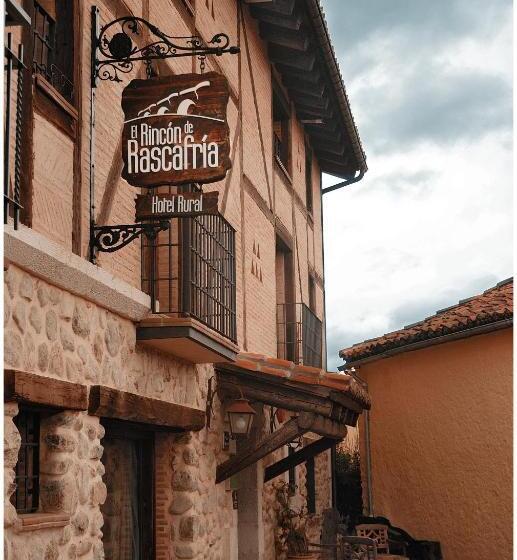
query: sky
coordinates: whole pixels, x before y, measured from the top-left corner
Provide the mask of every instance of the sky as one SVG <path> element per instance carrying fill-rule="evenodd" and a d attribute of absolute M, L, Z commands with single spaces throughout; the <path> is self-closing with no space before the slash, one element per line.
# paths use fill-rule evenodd
<path fill-rule="evenodd" d="M 343 363 L 337 354 L 342 348 L 406 326 L 488 288 L 512 274 L 512 2 L 508 0 L 321 0 L 369 168 L 361 183 L 324 195 L 324 227 L 328 365 L 330 371 Z M 324 187 L 338 181 L 334 177 L 324 176 Z"/>

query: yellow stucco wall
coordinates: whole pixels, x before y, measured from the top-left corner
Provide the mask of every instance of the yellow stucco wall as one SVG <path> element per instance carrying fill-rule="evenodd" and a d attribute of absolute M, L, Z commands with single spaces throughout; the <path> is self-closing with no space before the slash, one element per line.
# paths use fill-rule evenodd
<path fill-rule="evenodd" d="M 505 560 L 511 558 L 512 526 L 512 328 L 494 332 L 398 355 L 365 365 L 358 369 L 358 374 L 367 380 L 373 403 L 370 417 L 374 514 L 387 516 L 394 525 L 403 528 L 416 538 L 440 541 L 445 560 Z M 364 435 L 364 414 L 360 423 Z M 364 437 L 360 449 L 364 458 Z M 363 460 L 363 482 L 366 479 Z"/>

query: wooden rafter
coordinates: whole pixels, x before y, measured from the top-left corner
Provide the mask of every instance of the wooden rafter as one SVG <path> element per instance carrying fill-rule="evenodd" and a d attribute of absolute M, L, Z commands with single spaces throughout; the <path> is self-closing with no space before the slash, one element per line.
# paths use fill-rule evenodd
<path fill-rule="evenodd" d="M 216 483 L 221 482 L 234 475 L 287 443 L 309 431 L 317 433 L 334 441 L 342 439 L 346 436 L 347 431 L 346 426 L 317 414 L 307 412 L 303 412 L 297 418 L 292 418 L 279 429 L 258 442 L 217 466 L 216 477 Z"/>
<path fill-rule="evenodd" d="M 255 445 L 237 454 L 221 464 L 217 466 L 216 475 L 216 483 L 219 483 L 236 474 L 265 456 L 288 443 L 294 439 L 310 430 L 315 418 L 314 413 L 302 413 L 299 417 L 291 419 L 282 426 L 281 428 L 260 441 Z"/>
<path fill-rule="evenodd" d="M 287 457 L 286 457 L 267 467 L 264 472 L 264 483 L 282 474 L 290 469 L 299 465 L 311 458 L 327 450 L 340 441 L 333 438 L 323 437 L 318 440 L 304 447 L 300 450 Z"/>

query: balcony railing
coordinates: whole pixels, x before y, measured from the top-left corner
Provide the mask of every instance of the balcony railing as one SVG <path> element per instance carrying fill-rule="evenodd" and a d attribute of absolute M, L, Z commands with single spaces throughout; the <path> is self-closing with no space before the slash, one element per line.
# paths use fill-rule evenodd
<path fill-rule="evenodd" d="M 322 323 L 306 304 L 301 303 L 277 304 L 277 353 L 279 358 L 290 360 L 297 364 L 301 364 L 316 367 L 322 367 Z"/>
<path fill-rule="evenodd" d="M 235 342 L 237 337 L 236 326 L 236 292 L 235 229 L 220 215 L 203 215 L 198 217 L 173 219 L 169 230 L 159 234 L 154 242 L 149 242 L 146 238 L 142 242 L 142 289 L 150 294 L 152 302 L 152 312 L 179 317 L 193 317 L 214 331 Z"/>

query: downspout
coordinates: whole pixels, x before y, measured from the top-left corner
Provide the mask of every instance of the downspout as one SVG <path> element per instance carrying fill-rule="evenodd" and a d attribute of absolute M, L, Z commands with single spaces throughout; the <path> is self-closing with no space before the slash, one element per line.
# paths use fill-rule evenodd
<path fill-rule="evenodd" d="M 360 169 L 358 176 L 351 176 L 343 181 L 326 188 L 322 189 L 322 195 L 339 189 L 353 184 L 360 181 L 363 177 L 365 173 L 365 169 Z"/>
<path fill-rule="evenodd" d="M 371 442 L 370 431 L 370 412 L 368 409 L 364 411 L 365 417 L 365 436 L 366 458 L 367 493 L 367 513 L 369 517 L 374 517 L 373 501 L 372 478 Z M 350 375 L 361 385 L 368 391 L 368 383 L 357 374 L 354 368 L 347 370 L 345 365 L 338 367 L 339 371 L 346 371 L 346 373 Z"/>
<path fill-rule="evenodd" d="M 331 471 L 332 493 L 332 508 L 336 510 L 337 504 L 337 491 L 336 468 L 336 445 L 331 446 Z M 368 500 L 368 511 L 373 511 L 371 496 L 371 482 L 369 440 L 369 420 L 368 411 L 366 411 L 366 419 L 367 456 Z M 358 176 L 352 176 L 345 180 L 329 187 L 322 189 L 322 195 L 328 192 L 334 191 L 360 181 L 364 177 L 365 170 L 360 170 Z M 325 340 L 325 369 L 327 369 L 327 356 L 326 323 L 327 318 L 326 299 L 326 291 L 324 288 L 323 296 Z M 323 200 L 321 196 L 320 208 L 322 235 L 324 230 L 323 207 Z M 325 271 L 325 258 L 324 242 L 322 242 L 322 259 L 323 271 Z M 320 171 L 320 186 L 322 182 L 322 174 Z M 362 383 L 367 387 L 366 382 Z M 325 272 L 324 273 L 324 283 L 325 281 Z"/>

